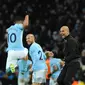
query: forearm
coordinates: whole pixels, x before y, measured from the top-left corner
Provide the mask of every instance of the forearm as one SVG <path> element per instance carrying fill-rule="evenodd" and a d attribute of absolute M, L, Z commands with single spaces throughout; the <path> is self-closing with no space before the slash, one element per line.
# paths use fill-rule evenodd
<path fill-rule="evenodd" d="M 29 24 L 29 15 L 26 15 L 23 23 L 24 28 L 26 28 Z"/>

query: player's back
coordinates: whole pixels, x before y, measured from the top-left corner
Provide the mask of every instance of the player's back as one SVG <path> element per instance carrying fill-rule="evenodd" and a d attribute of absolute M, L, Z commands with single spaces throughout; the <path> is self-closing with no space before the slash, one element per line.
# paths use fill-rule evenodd
<path fill-rule="evenodd" d="M 23 28 L 22 24 L 16 24 L 11 26 L 7 29 L 8 37 L 8 46 L 7 50 L 22 50 L 24 48 L 23 45 L 22 39 L 23 35 Z"/>
<path fill-rule="evenodd" d="M 45 62 L 44 53 L 40 45 L 34 42 L 30 47 L 29 52 L 30 55 L 32 59 L 33 63 L 33 70 L 38 70 L 47 69 L 47 66 Z"/>

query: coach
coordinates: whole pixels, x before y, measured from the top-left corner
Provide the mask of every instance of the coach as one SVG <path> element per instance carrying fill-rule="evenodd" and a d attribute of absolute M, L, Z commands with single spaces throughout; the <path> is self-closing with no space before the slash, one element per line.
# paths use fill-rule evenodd
<path fill-rule="evenodd" d="M 60 34 L 64 40 L 64 50 L 63 48 L 64 54 L 65 64 L 57 80 L 58 84 L 61 85 L 72 85 L 72 81 L 75 75 L 80 67 L 80 62 L 79 64 L 80 57 L 80 53 L 78 41 L 77 41 L 70 35 L 69 28 L 66 26 L 62 26 L 60 29 Z"/>

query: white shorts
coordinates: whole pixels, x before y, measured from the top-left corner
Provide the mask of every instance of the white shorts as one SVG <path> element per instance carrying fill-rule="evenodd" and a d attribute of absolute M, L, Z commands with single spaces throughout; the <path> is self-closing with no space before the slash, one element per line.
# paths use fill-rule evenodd
<path fill-rule="evenodd" d="M 10 64 L 14 64 L 15 68 L 17 65 L 17 60 L 20 59 L 21 59 L 27 56 L 28 54 L 28 49 L 26 48 L 23 49 L 25 50 L 12 50 L 8 51 L 8 55 L 6 63 L 6 68 L 7 70 L 10 66 Z"/>
<path fill-rule="evenodd" d="M 57 80 L 57 79 L 50 78 L 50 84 L 48 85 L 58 85 Z"/>
<path fill-rule="evenodd" d="M 18 77 L 18 85 L 31 85 L 27 83 L 31 80 L 29 78 L 25 79 L 24 78 L 20 79 Z"/>
<path fill-rule="evenodd" d="M 46 76 L 47 70 L 41 70 L 33 72 L 32 77 L 32 83 L 46 83 Z"/>

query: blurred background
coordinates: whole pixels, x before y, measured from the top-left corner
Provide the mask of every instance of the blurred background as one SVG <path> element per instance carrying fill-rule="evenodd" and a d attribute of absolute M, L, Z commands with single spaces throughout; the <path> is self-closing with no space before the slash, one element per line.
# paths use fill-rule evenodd
<path fill-rule="evenodd" d="M 85 0 L 0 0 L 0 72 L 2 73 L 1 78 L 4 73 L 1 72 L 5 72 L 5 66 L 7 55 L 6 50 L 7 46 L 6 37 L 7 37 L 6 30 L 9 26 L 13 24 L 13 20 L 17 15 L 24 16 L 26 15 L 24 14 L 29 14 L 30 16 L 30 24 L 28 28 L 28 29 L 25 30 L 23 38 L 23 43 L 25 47 L 26 45 L 25 38 L 26 34 L 31 33 L 33 33 L 36 37 L 36 42 L 37 42 L 42 46 L 43 50 L 52 50 L 54 52 L 55 56 L 56 57 L 63 58 L 62 49 L 62 40 L 59 34 L 59 30 L 62 25 L 67 25 L 70 29 L 72 36 L 76 38 L 79 42 L 81 47 L 81 53 L 84 49 L 85 51 Z M 12 85 L 14 84 L 10 84 L 8 85 Z M 2 81 L 1 83 L 3 83 Z M 4 83 L 3 85 L 5 85 Z M 85 57 L 85 54 L 84 55 Z"/>

